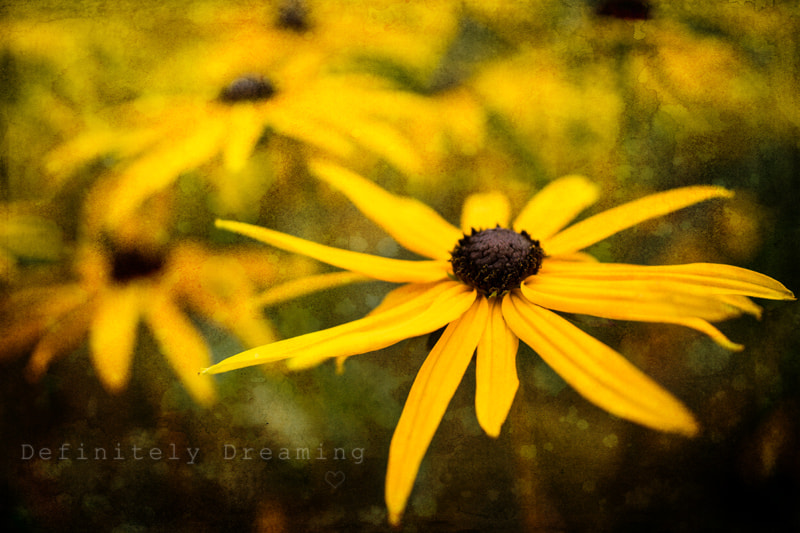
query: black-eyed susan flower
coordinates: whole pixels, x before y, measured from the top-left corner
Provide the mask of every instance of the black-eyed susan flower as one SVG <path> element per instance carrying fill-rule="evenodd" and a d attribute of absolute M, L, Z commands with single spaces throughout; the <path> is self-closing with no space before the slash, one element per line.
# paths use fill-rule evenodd
<path fill-rule="evenodd" d="M 200 169 L 218 193 L 221 212 L 239 212 L 228 198 L 257 197 L 276 169 L 254 171 L 257 177 L 244 173 L 253 153 L 274 147 L 267 139 L 290 140 L 293 148 L 345 158 L 362 158 L 365 152 L 410 174 L 419 174 L 422 162 L 414 146 L 392 122 L 400 107 L 412 116 L 415 109 L 429 111 L 420 98 L 402 97 L 389 81 L 363 72 L 344 71 L 331 48 L 265 20 L 258 19 L 239 9 L 240 18 L 213 22 L 213 31 L 166 56 L 146 71 L 147 82 L 136 97 L 103 110 L 84 131 L 51 152 L 44 167 L 55 181 L 63 181 L 89 162 L 102 158 L 113 165 L 110 172 L 116 182 L 115 201 L 107 213 L 108 225 L 114 227 L 138 209 L 147 198 L 172 186 L 185 173 Z M 276 152 L 287 147 L 280 143 Z"/>
<path fill-rule="evenodd" d="M 275 258 L 244 251 L 215 252 L 196 242 L 182 241 L 163 250 L 147 246 L 87 244 L 79 252 L 75 263 L 76 279 L 71 282 L 26 287 L 10 294 L 2 303 L 2 347 L 4 353 L 16 353 L 33 346 L 27 369 L 30 378 L 36 380 L 44 374 L 55 358 L 66 355 L 81 345 L 88 336 L 91 360 L 100 381 L 109 392 L 116 393 L 124 389 L 129 381 L 140 321 L 150 330 L 170 365 L 193 399 L 202 405 L 212 403 L 216 397 L 213 381 L 197 374 L 196 368 L 211 362 L 209 347 L 190 317 L 190 311 L 224 327 L 238 336 L 248 346 L 276 339 L 272 328 L 253 301 L 258 295 L 262 283 L 281 279 L 280 264 Z M 294 270 L 303 273 L 303 264 L 294 264 Z M 260 278 L 258 285 L 252 278 Z"/>
<path fill-rule="evenodd" d="M 392 439 L 386 482 L 386 500 L 391 522 L 399 522 L 422 458 L 468 365 L 477 350 L 476 416 L 487 435 L 498 436 L 519 385 L 515 362 L 519 339 L 526 343 L 583 396 L 610 413 L 659 430 L 694 436 L 699 426 L 685 406 L 612 349 L 587 334 L 553 311 L 588 314 L 607 318 L 683 325 L 707 334 L 720 345 L 732 350 L 742 349 L 710 324 L 746 313 L 758 316 L 761 309 L 748 298 L 792 299 L 794 295 L 776 280 L 749 270 L 721 264 L 694 264 L 655 266 L 598 263 L 582 249 L 637 223 L 710 199 L 731 197 L 732 192 L 716 186 L 693 186 L 657 193 L 590 217 L 567 228 L 568 223 L 598 198 L 598 188 L 581 176 L 570 176 L 554 181 L 532 198 L 512 222 L 509 217 L 509 200 L 499 192 L 470 195 L 463 206 L 460 229 L 453 226 L 427 206 L 409 198 L 395 196 L 352 172 L 327 163 L 315 162 L 313 172 L 346 195 L 366 215 L 407 248 L 429 259 L 420 261 L 392 259 L 333 248 L 260 227 L 232 221 L 218 221 L 218 227 L 379 280 L 400 283 L 366 318 L 243 352 L 206 369 L 204 373 L 217 373 L 282 359 L 295 369 L 383 348 L 401 340 L 445 328 L 416 377 Z"/>

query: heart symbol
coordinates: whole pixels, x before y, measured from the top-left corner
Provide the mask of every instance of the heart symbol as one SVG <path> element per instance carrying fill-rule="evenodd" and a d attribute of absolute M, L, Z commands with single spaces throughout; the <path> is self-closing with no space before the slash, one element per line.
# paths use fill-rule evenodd
<path fill-rule="evenodd" d="M 345 476 L 344 472 L 340 471 L 332 472 L 334 471 L 328 471 L 325 475 L 325 481 L 334 489 L 338 488 L 345 480 Z"/>

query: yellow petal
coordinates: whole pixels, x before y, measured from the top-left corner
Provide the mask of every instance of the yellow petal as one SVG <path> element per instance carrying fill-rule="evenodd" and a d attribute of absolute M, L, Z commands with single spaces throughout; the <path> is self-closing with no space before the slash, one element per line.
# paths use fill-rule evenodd
<path fill-rule="evenodd" d="M 238 233 L 293 253 L 298 253 L 350 271 L 357 272 L 376 279 L 393 282 L 425 282 L 447 278 L 448 263 L 444 261 L 412 261 L 387 258 L 329 247 L 265 228 L 235 221 L 217 220 L 216 227 Z"/>
<path fill-rule="evenodd" d="M 494 297 L 490 302 L 490 309 L 486 328 L 477 347 L 476 370 L 476 414 L 480 425 L 489 436 L 497 437 L 512 405 L 519 384 L 516 367 L 516 358 L 518 347 L 518 338 L 507 326 L 502 315 L 501 301 Z"/>
<path fill-rule="evenodd" d="M 301 354 L 287 360 L 287 368 L 294 370 L 306 369 L 316 365 L 331 357 L 343 358 L 360 353 L 371 352 L 391 345 L 406 339 L 424 335 L 443 327 L 462 315 L 476 298 L 476 292 L 461 284 L 450 282 L 444 282 L 450 288 L 427 307 L 407 310 L 404 315 L 397 314 L 405 306 L 398 306 L 382 314 L 370 315 L 361 320 L 380 319 L 379 323 L 367 328 L 363 327 L 345 334 L 341 334 L 324 345 L 316 345 L 305 350 Z M 386 319 L 387 315 L 396 315 L 391 320 Z"/>
<path fill-rule="evenodd" d="M 386 502 L 389 513 L 389 521 L 393 524 L 398 524 L 414 483 L 422 459 L 453 395 L 459 384 L 477 346 L 485 327 L 488 316 L 488 304 L 486 298 L 478 298 L 462 316 L 449 325 L 423 364 L 413 384 L 391 442 L 388 461 L 385 492 Z"/>
<path fill-rule="evenodd" d="M 324 290 L 358 282 L 371 281 L 369 277 L 354 272 L 333 272 L 303 277 L 276 285 L 255 296 L 250 303 L 253 307 L 266 307 Z"/>
<path fill-rule="evenodd" d="M 130 165 L 118 178 L 113 195 L 113 201 L 108 204 L 107 223 L 114 228 L 135 212 L 148 197 L 168 187 L 184 172 L 209 161 L 219 149 L 225 132 L 224 123 L 217 118 L 210 118 L 197 126 L 198 129 L 186 137 L 177 139 L 163 148 L 155 150 Z"/>
<path fill-rule="evenodd" d="M 462 284 L 455 282 L 444 282 L 435 284 L 413 298 L 384 312 L 373 314 L 361 319 L 334 327 L 252 349 L 228 358 L 203 371 L 213 374 L 294 357 L 298 358 L 294 365 L 307 366 L 312 362 L 316 364 L 324 359 L 372 351 L 395 343 L 405 338 L 421 335 L 436 330 L 462 314 L 476 298 L 475 293 Z"/>
<path fill-rule="evenodd" d="M 461 221 L 461 230 L 464 234 L 468 234 L 473 228 L 477 230 L 490 229 L 499 226 L 507 229 L 510 216 L 510 206 L 507 197 L 501 193 L 493 192 L 472 194 L 466 199 L 462 208 Z"/>
<path fill-rule="evenodd" d="M 39 379 L 46 371 L 52 361 L 57 357 L 78 348 L 83 342 L 90 323 L 94 306 L 94 301 L 90 300 L 74 307 L 51 326 L 47 330 L 36 345 L 26 369 L 27 378 L 34 381 Z"/>
<path fill-rule="evenodd" d="M 309 163 L 311 171 L 317 176 L 346 195 L 362 213 L 386 231 L 402 246 L 421 255 L 435 259 L 448 259 L 450 252 L 462 235 L 459 231 L 428 206 L 412 198 L 395 196 L 360 176 L 339 166 L 320 160 L 316 160 Z"/>
<path fill-rule="evenodd" d="M 241 170 L 252 153 L 264 130 L 264 124 L 254 105 L 240 104 L 235 106 L 231 106 L 229 112 L 229 124 L 227 130 L 227 137 L 223 149 L 223 160 L 227 170 L 234 173 Z"/>
<path fill-rule="evenodd" d="M 693 287 L 701 294 L 735 294 L 767 299 L 784 300 L 794 299 L 794 295 L 778 281 L 770 277 L 751 270 L 729 265 L 709 263 L 696 263 L 677 265 L 663 265 L 649 266 L 612 263 L 582 263 L 552 259 L 547 259 L 539 272 L 551 278 L 557 277 L 566 281 L 580 280 L 595 281 L 633 280 L 650 281 L 657 283 L 669 281 L 679 283 L 688 291 Z"/>
<path fill-rule="evenodd" d="M 583 176 L 575 175 L 569 175 L 558 179 L 548 184 L 529 201 L 514 221 L 513 228 L 517 231 L 525 230 L 535 239 L 547 239 L 563 228 L 569 223 L 582 211 L 594 203 L 599 195 L 599 188 Z"/>
<path fill-rule="evenodd" d="M 720 321 L 741 315 L 742 310 L 733 301 L 717 298 L 714 294 L 697 287 L 667 280 L 661 281 L 618 280 L 609 281 L 573 279 L 567 280 L 542 274 L 529 277 L 521 286 L 522 292 L 527 299 L 543 307 L 565 312 L 585 314 L 623 320 L 659 321 L 659 317 L 696 317 L 712 321 Z"/>
<path fill-rule="evenodd" d="M 543 239 L 542 248 L 550 255 L 556 255 L 578 251 L 622 230 L 648 220 L 712 198 L 729 198 L 733 196 L 732 192 L 720 187 L 710 186 L 692 186 L 656 193 L 597 214 L 577 223 L 550 237 Z"/>
<path fill-rule="evenodd" d="M 135 284 L 120 288 L 111 288 L 99 294 L 97 306 L 91 326 L 90 339 L 91 357 L 99 378 L 108 391 L 116 392 L 124 388 L 130 379 L 131 367 L 139 320 L 141 299 L 140 287 Z"/>
<path fill-rule="evenodd" d="M 751 307 L 724 295 L 708 295 L 704 297 L 681 293 L 674 283 L 672 292 L 668 282 L 657 284 L 645 282 L 576 282 L 551 281 L 545 276 L 534 276 L 522 284 L 521 291 L 525 298 L 534 304 L 558 311 L 596 316 L 612 319 L 675 324 L 693 328 L 710 335 L 713 340 L 727 349 L 738 351 L 743 347 L 732 342 L 709 324 L 708 320 L 719 321 L 740 315 L 744 311 L 753 311 Z"/>
<path fill-rule="evenodd" d="M 392 290 L 384 296 L 380 304 L 370 311 L 369 315 L 381 313 L 403 304 L 416 298 L 427 292 L 431 289 L 440 284 L 440 282 L 431 282 L 433 283 L 413 284 L 406 284 Z"/>
<path fill-rule="evenodd" d="M 385 159 L 407 175 L 419 175 L 422 170 L 422 161 L 417 151 L 409 141 L 395 129 L 387 124 L 367 118 L 360 119 L 351 115 L 345 126 L 347 131 L 353 136 L 360 145 Z"/>
<path fill-rule="evenodd" d="M 543 360 L 580 394 L 595 404 L 613 414 L 662 431 L 678 432 L 691 436 L 697 433 L 698 427 L 693 417 L 683 404 L 635 367 L 621 355 L 552 312 L 524 300 L 515 291 L 504 297 L 502 309 L 506 322 L 516 335 L 538 353 Z"/>
<path fill-rule="evenodd" d="M 300 109 L 295 110 L 290 107 L 276 106 L 270 106 L 265 120 L 274 131 L 283 136 L 297 140 L 333 155 L 347 158 L 355 149 L 354 144 L 342 133 L 329 128 L 321 127 L 312 120 L 308 119 L 305 113 Z"/>
<path fill-rule="evenodd" d="M 201 405 L 210 405 L 216 400 L 216 392 L 213 379 L 208 376 L 197 374 L 199 369 L 209 364 L 211 359 L 209 350 L 204 340 L 194 326 L 173 301 L 167 298 L 160 298 L 154 302 L 150 302 L 146 309 L 145 319 L 166 358 L 193 399 Z"/>

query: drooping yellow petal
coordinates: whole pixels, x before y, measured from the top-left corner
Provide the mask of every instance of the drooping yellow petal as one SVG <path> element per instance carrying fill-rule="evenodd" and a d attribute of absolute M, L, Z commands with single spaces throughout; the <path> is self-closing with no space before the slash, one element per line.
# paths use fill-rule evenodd
<path fill-rule="evenodd" d="M 654 283 L 671 282 L 680 284 L 686 291 L 695 290 L 697 294 L 733 294 L 768 299 L 783 300 L 794 299 L 794 295 L 778 281 L 758 272 L 729 265 L 709 263 L 696 263 L 677 265 L 662 265 L 648 266 L 613 263 L 559 261 L 554 259 L 546 259 L 539 274 L 551 278 L 558 277 L 566 282 L 581 281 L 649 281 Z"/>
<path fill-rule="evenodd" d="M 213 374 L 295 357 L 294 366 L 300 368 L 317 364 L 325 359 L 368 352 L 388 346 L 406 338 L 426 334 L 439 328 L 461 315 L 476 298 L 476 294 L 461 283 L 447 281 L 431 285 L 428 289 L 411 299 L 384 312 L 369 315 L 361 319 L 331 328 L 284 340 L 249 350 L 228 358 L 202 372 Z"/>
<path fill-rule="evenodd" d="M 720 187 L 710 186 L 691 186 L 652 194 L 642 198 L 605 211 L 581 221 L 548 238 L 543 239 L 542 248 L 550 255 L 556 255 L 578 251 L 620 231 L 650 219 L 658 217 L 711 198 L 729 198 L 733 196 L 732 192 Z"/>
<path fill-rule="evenodd" d="M 216 227 L 238 233 L 291 252 L 301 254 L 353 272 L 357 272 L 376 279 L 393 282 L 424 282 L 440 280 L 447 278 L 448 266 L 447 261 L 412 261 L 387 258 L 329 247 L 265 228 L 235 221 L 217 220 Z"/>
<path fill-rule="evenodd" d="M 507 324 L 519 338 L 537 352 L 544 361 L 578 392 L 590 401 L 613 414 L 659 430 L 682 433 L 691 436 L 697 433 L 698 427 L 692 415 L 682 403 L 644 374 L 618 353 L 554 313 L 527 301 L 513 290 L 503 300 L 502 311 Z"/>
<path fill-rule="evenodd" d="M 421 255 L 435 259 L 448 259 L 450 252 L 462 235 L 459 231 L 428 206 L 412 198 L 395 196 L 360 176 L 339 166 L 320 160 L 310 161 L 309 167 L 313 173 L 346 195 L 362 213 L 386 231 L 402 246 Z"/>
<path fill-rule="evenodd" d="M 461 231 L 465 234 L 469 234 L 472 229 L 481 230 L 494 228 L 499 225 L 500 227 L 507 228 L 510 216 L 510 206 L 507 198 L 504 194 L 495 192 L 472 194 L 466 199 L 462 208 L 461 219 Z"/>
<path fill-rule="evenodd" d="M 565 280 L 545 275 L 535 275 L 528 278 L 521 286 L 523 296 L 540 306 L 566 312 L 592 315 L 624 320 L 658 321 L 658 317 L 697 317 L 712 321 L 720 321 L 741 315 L 742 309 L 735 302 L 718 298 L 695 287 L 668 281 L 659 282 L 632 280 L 601 281 L 597 280 L 588 281 L 579 279 Z"/>
<path fill-rule="evenodd" d="M 738 316 L 744 311 L 752 311 L 752 307 L 723 295 L 698 296 L 681 292 L 676 284 L 667 282 L 656 284 L 651 282 L 621 281 L 615 283 L 578 281 L 554 281 L 546 276 L 533 276 L 521 285 L 521 292 L 527 300 L 542 307 L 558 311 L 596 316 L 611 319 L 675 324 L 693 328 L 710 335 L 713 340 L 727 349 L 738 351 L 743 347 L 732 342 L 709 324 L 708 320 L 719 321 Z"/>
<path fill-rule="evenodd" d="M 146 306 L 145 319 L 164 355 L 191 396 L 198 404 L 208 406 L 216 400 L 215 386 L 212 377 L 198 374 L 199 369 L 209 364 L 211 360 L 209 349 L 202 337 L 190 321 L 170 298 L 162 297 Z"/>
<path fill-rule="evenodd" d="M 390 445 L 385 491 L 386 502 L 389 513 L 389 521 L 393 524 L 398 524 L 413 486 L 420 464 L 449 403 L 463 376 L 484 330 L 489 313 L 487 300 L 479 297 L 464 314 L 449 325 L 423 364 L 410 391 Z"/>
<path fill-rule="evenodd" d="M 519 232 L 525 230 L 535 239 L 547 239 L 562 229 L 569 223 L 582 211 L 594 203 L 600 194 L 597 186 L 581 175 L 570 175 L 558 179 L 550 183 L 535 195 L 525 206 L 513 223 L 513 229 Z"/>
<path fill-rule="evenodd" d="M 490 301 L 488 321 L 477 348 L 476 369 L 476 395 L 475 399 L 477 419 L 484 430 L 491 437 L 499 436 L 502 425 L 506 419 L 519 385 L 516 367 L 516 358 L 518 347 L 518 338 L 507 326 L 502 315 L 501 300 L 493 297 Z"/>
<path fill-rule="evenodd" d="M 97 307 L 91 324 L 90 337 L 91 358 L 99 378 L 108 391 L 117 392 L 123 389 L 129 381 L 142 301 L 141 286 L 134 284 L 119 288 L 113 287 L 98 294 Z"/>

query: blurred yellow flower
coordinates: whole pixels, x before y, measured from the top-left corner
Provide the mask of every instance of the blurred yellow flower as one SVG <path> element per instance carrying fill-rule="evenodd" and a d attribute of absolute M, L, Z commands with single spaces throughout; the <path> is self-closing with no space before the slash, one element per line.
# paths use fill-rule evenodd
<path fill-rule="evenodd" d="M 204 370 L 207 375 L 285 359 L 291 369 L 305 368 L 335 357 L 339 359 L 384 348 L 402 340 L 445 328 L 414 381 L 390 445 L 385 498 L 391 523 L 398 523 L 412 488 L 421 460 L 476 349 L 476 414 L 486 434 L 497 437 L 509 411 L 518 386 L 515 360 L 520 338 L 582 395 L 610 413 L 659 430 L 694 435 L 699 428 L 688 408 L 616 352 L 552 311 L 596 315 L 604 318 L 685 325 L 708 335 L 719 345 L 732 350 L 742 349 L 709 323 L 747 314 L 758 316 L 761 310 L 748 297 L 784 300 L 793 299 L 793 294 L 777 281 L 756 272 L 732 266 L 703 263 L 663 266 L 600 263 L 581 250 L 607 237 L 639 223 L 712 198 L 729 198 L 733 193 L 716 186 L 694 186 L 660 192 L 595 215 L 566 228 L 571 221 L 598 198 L 598 188 L 581 176 L 568 176 L 552 182 L 529 201 L 512 223 L 508 198 L 497 192 L 469 196 L 463 207 L 460 229 L 452 226 L 430 208 L 410 198 L 394 196 L 369 181 L 338 166 L 316 160 L 311 168 L 319 177 L 346 195 L 362 212 L 408 249 L 430 259 L 423 261 L 398 260 L 332 248 L 264 228 L 232 221 L 218 221 L 217 226 L 378 280 L 403 283 L 364 319 L 248 350 Z"/>
<path fill-rule="evenodd" d="M 276 13 L 269 18 L 263 11 L 208 4 L 197 7 L 187 15 L 197 26 L 200 37 L 163 58 L 142 73 L 140 95 L 136 99 L 104 109 L 83 132 L 54 150 L 46 160 L 46 171 L 60 183 L 86 163 L 106 155 L 114 158 L 115 201 L 107 214 L 109 227 L 116 227 L 150 196 L 171 186 L 182 174 L 197 169 L 210 170 L 220 163 L 225 172 L 204 172 L 222 199 L 221 211 L 230 212 L 237 202 L 225 199 L 261 196 L 269 183 L 270 172 L 258 172 L 258 179 L 239 179 L 253 152 L 260 148 L 272 149 L 269 134 L 291 139 L 300 147 L 349 160 L 360 160 L 365 152 L 386 160 L 408 175 L 420 174 L 422 161 L 416 147 L 398 128 L 399 119 L 433 111 L 423 98 L 398 92 L 391 82 L 363 72 L 345 72 L 343 59 L 335 54 L 351 49 L 343 45 L 354 34 L 339 26 L 351 18 L 338 18 L 326 11 L 314 17 L 309 31 L 296 31 L 285 24 L 303 25 L 298 21 L 272 22 L 281 16 L 275 5 L 268 8 Z M 379 21 L 385 16 L 406 18 L 389 5 L 343 9 L 350 16 Z M 444 25 L 454 24 L 455 16 L 440 17 Z M 385 31 L 387 22 L 373 22 L 373 26 Z"/>
<path fill-rule="evenodd" d="M 21 289 L 11 294 L 3 303 L 2 347 L 4 352 L 17 352 L 31 344 L 35 345 L 28 367 L 31 379 L 38 379 L 55 358 L 79 346 L 88 332 L 91 359 L 100 380 L 108 391 L 114 393 L 124 389 L 129 380 L 139 321 L 144 322 L 153 334 L 166 358 L 195 401 L 207 405 L 215 399 L 214 383 L 206 377 L 197 375 L 197 367 L 211 362 L 209 348 L 184 310 L 187 306 L 204 317 L 222 325 L 235 333 L 248 346 L 276 339 L 269 324 L 249 302 L 257 293 L 253 277 L 265 283 L 280 276 L 274 258 L 262 253 L 242 252 L 213 253 L 198 243 L 182 242 L 165 252 L 150 248 L 86 246 L 79 252 L 75 267 L 79 278 L 74 282 Z"/>

